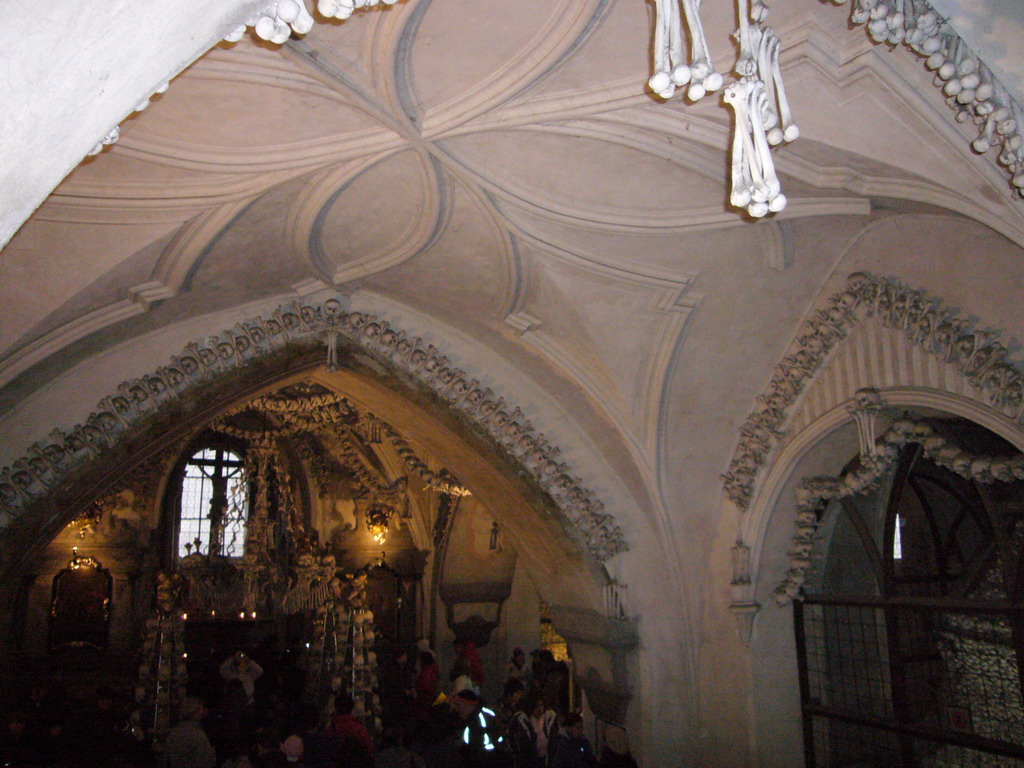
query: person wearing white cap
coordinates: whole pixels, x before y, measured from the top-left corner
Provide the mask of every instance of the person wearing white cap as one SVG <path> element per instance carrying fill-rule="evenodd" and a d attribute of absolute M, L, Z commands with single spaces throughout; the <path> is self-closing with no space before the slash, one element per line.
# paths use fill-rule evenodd
<path fill-rule="evenodd" d="M 304 743 L 301 737 L 296 734 L 292 734 L 285 739 L 281 746 L 281 752 L 284 754 L 289 765 L 299 768 L 303 765 L 302 760 L 304 753 Z"/>

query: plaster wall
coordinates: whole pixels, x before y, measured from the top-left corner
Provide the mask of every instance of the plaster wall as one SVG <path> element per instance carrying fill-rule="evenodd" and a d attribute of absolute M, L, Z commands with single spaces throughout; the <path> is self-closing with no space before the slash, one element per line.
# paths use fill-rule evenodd
<path fill-rule="evenodd" d="M 779 491 L 775 508 L 762 545 L 765 555 L 756 575 L 755 599 L 763 606 L 755 621 L 750 651 L 752 672 L 751 686 L 754 724 L 754 764 L 766 768 L 789 768 L 803 763 L 803 749 L 792 608 L 776 606 L 771 592 L 783 578 L 789 565 L 786 553 L 790 548 L 796 487 L 807 477 L 837 474 L 859 450 L 856 428 L 848 423 L 821 438 L 794 468 L 788 480 Z"/>
<path fill-rule="evenodd" d="M 14 109 L 4 109 L 0 119 L 0 133 L 9 147 L 17 147 L 19 157 L 32 158 L 31 163 L 6 163 L 0 174 L 0 247 L 5 244 L 25 219 L 106 134 L 133 111 L 135 106 L 232 30 L 258 2 L 207 0 L 153 4 L 118 0 L 87 7 L 73 0 L 57 0 L 43 4 L 17 2 L 9 9 L 11 22 L 0 31 L 0 102 L 19 105 Z"/>

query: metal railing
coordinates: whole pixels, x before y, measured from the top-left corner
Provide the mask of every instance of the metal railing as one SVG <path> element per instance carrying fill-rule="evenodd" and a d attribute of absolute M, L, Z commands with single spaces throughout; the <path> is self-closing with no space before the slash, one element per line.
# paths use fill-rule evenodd
<path fill-rule="evenodd" d="M 795 602 L 795 622 L 806 763 L 809 768 L 959 768 L 1024 766 L 1024 703 L 1021 661 L 1024 656 L 1024 609 L 1018 606 L 916 598 L 814 597 Z"/>

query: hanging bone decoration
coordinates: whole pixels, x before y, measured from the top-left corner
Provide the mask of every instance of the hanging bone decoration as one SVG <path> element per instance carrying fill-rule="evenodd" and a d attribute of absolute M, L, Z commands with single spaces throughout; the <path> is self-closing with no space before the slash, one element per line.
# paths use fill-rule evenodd
<path fill-rule="evenodd" d="M 404 476 L 394 480 L 380 473 L 364 451 L 370 450 L 368 444 L 359 449 L 356 443 L 367 443 L 357 427 L 369 417 L 373 419 L 378 430 L 392 430 L 385 423 L 368 414 L 360 412 L 343 396 L 314 384 L 297 384 L 269 394 L 259 396 L 236 405 L 212 421 L 211 426 L 221 433 L 242 439 L 267 454 L 275 474 L 287 477 L 287 471 L 277 454 L 279 438 L 302 438 L 293 441 L 312 472 L 322 496 L 331 493 L 331 473 L 341 470 L 360 491 L 374 500 L 397 510 L 405 508 L 405 493 L 407 480 Z M 240 425 L 235 418 L 249 416 L 248 425 Z M 327 447 L 325 440 L 334 448 L 329 456 L 321 455 Z M 454 479 L 444 469 L 444 478 Z M 321 431 L 329 434 L 314 439 Z"/>
<path fill-rule="evenodd" d="M 301 36 L 311 31 L 316 21 L 307 9 L 304 0 L 276 0 L 246 18 L 223 37 L 225 42 L 232 43 L 240 41 L 249 27 L 262 40 L 278 45 L 284 44 L 293 34 Z M 380 5 L 394 5 L 398 0 L 318 0 L 317 9 L 324 18 L 343 20 L 348 18 L 357 10 L 370 8 Z M 91 157 L 117 142 L 120 136 L 120 126 L 115 124 L 86 155 Z M 170 85 L 168 81 L 155 88 L 151 96 L 141 100 L 128 115 L 140 112 L 148 107 L 151 98 L 164 93 Z M 329 355 L 332 349 L 329 345 Z"/>
<path fill-rule="evenodd" d="M 936 73 L 935 82 L 960 123 L 973 122 L 979 130 L 970 147 L 981 155 L 996 149 L 996 160 L 1009 174 L 1014 196 L 1024 198 L 1024 109 L 926 0 L 851 0 L 851 24 L 866 25 L 870 38 L 880 44 L 897 45 L 901 43 L 926 59 L 926 66 Z M 736 112 L 731 166 L 732 184 L 731 205 L 746 208 L 755 217 L 782 210 L 787 200 L 780 193 L 768 193 L 777 181 L 772 162 L 758 136 L 765 132 L 769 146 L 795 139 L 799 134 L 791 115 L 782 82 L 779 61 L 779 41 L 770 28 L 763 25 L 768 9 L 761 0 L 737 0 L 739 25 L 736 34 L 741 47 L 736 69 L 741 81 L 727 89 L 725 100 Z M 694 101 L 721 87 L 722 77 L 714 69 L 699 16 L 700 0 L 655 0 L 657 15 L 654 44 L 654 71 L 648 85 L 662 99 L 672 98 L 677 88 L 688 84 L 687 97 Z M 689 34 L 692 55 L 688 65 L 683 56 L 683 15 Z M 842 6 L 848 0 L 825 0 Z"/>
<path fill-rule="evenodd" d="M 1024 197 L 1024 137 L 1020 131 L 1024 122 L 1024 110 L 944 19 L 924 0 L 852 0 L 850 23 L 866 26 L 868 34 L 875 43 L 892 45 L 903 44 L 925 59 L 926 68 L 935 72 L 934 85 L 941 90 L 959 123 L 973 122 L 980 132 L 970 145 L 980 155 L 997 148 L 996 160 L 1010 175 L 1013 194 L 1019 198 Z M 830 0 L 843 6 L 848 0 Z"/>
<path fill-rule="evenodd" d="M 760 0 L 756 0 L 748 7 L 748 0 L 737 0 L 739 15 L 738 35 L 740 46 L 740 53 L 735 70 L 742 78 L 757 79 L 763 83 L 766 98 L 761 103 L 763 121 L 769 144 L 775 145 L 795 140 L 799 135 L 799 131 L 792 118 L 782 79 L 779 60 L 781 44 L 771 27 L 764 26 L 762 22 L 767 18 L 768 8 Z"/>
<path fill-rule="evenodd" d="M 768 213 L 781 211 L 786 204 L 770 153 L 770 146 L 794 140 L 800 132 L 793 122 L 781 77 L 779 62 L 780 42 L 771 29 L 760 24 L 767 17 L 767 7 L 757 0 L 748 7 L 748 0 L 738 0 L 740 54 L 735 69 L 741 80 L 725 89 L 724 100 L 734 109 L 735 117 L 731 157 L 732 205 L 746 209 L 751 216 L 758 218 Z"/>
<path fill-rule="evenodd" d="M 343 20 L 349 18 L 355 10 L 371 8 L 379 4 L 394 5 L 398 0 L 319 0 L 317 6 L 318 11 L 325 17 Z"/>
<path fill-rule="evenodd" d="M 676 0 L 656 0 L 657 12 L 654 47 L 654 73 L 649 80 L 649 87 L 662 98 L 667 99 L 674 95 L 675 89 L 688 83 L 692 77 L 691 69 L 683 60 L 681 23 L 679 17 L 679 6 Z"/>
<path fill-rule="evenodd" d="M 237 42 L 245 33 L 247 27 L 252 27 L 256 35 L 262 39 L 275 44 L 283 44 L 292 34 L 303 35 L 309 32 L 314 24 L 314 20 L 305 7 L 304 0 L 279 0 L 265 7 L 250 17 L 224 38 L 228 42 Z M 347 19 L 357 10 L 366 9 L 380 5 L 393 5 L 398 0 L 318 0 L 317 10 L 325 18 L 342 20 Z"/>
<path fill-rule="evenodd" d="M 314 20 L 307 10 L 302 0 L 279 0 L 258 11 L 236 28 L 223 39 L 228 42 L 236 42 L 244 36 L 247 27 L 253 27 L 257 36 L 266 41 L 279 45 L 284 43 L 292 34 L 304 35 L 312 29 Z"/>
<path fill-rule="evenodd" d="M 1009 175 L 1014 196 L 1024 199 L 1024 109 L 926 0 L 820 0 L 837 5 L 851 4 L 850 23 L 866 26 L 869 35 L 876 43 L 894 46 L 902 43 L 926 59 L 927 68 L 936 71 L 935 86 L 941 89 L 958 122 L 972 121 L 979 130 L 970 147 L 980 155 L 996 149 L 996 161 Z M 702 0 L 654 0 L 657 14 L 654 37 L 654 71 L 648 82 L 652 91 L 664 100 L 673 96 L 677 88 L 688 85 L 687 97 L 694 101 L 723 86 L 723 76 L 714 69 L 699 14 Z M 758 78 L 763 84 L 765 99 L 754 95 L 749 87 L 727 100 L 730 105 L 755 102 L 766 111 L 760 119 L 771 146 L 795 139 L 798 134 L 789 112 L 779 69 L 779 42 L 769 27 L 762 27 L 768 8 L 761 0 L 737 0 L 739 24 L 736 34 L 742 50 L 735 70 L 743 78 Z M 250 27 L 256 36 L 273 44 L 282 45 L 292 36 L 308 34 L 315 22 L 303 0 L 273 0 L 257 12 L 241 18 L 224 40 L 237 43 Z M 752 166 L 747 174 L 737 173 L 735 157 L 742 143 L 733 141 L 732 203 L 757 216 L 768 202 L 767 212 L 782 210 L 786 202 L 783 195 L 762 202 L 754 198 L 756 179 L 772 179 L 770 157 L 753 152 L 742 153 L 741 161 Z M 355 11 L 393 5 L 398 0 L 317 0 L 317 12 L 326 19 L 347 20 Z M 118 141 L 120 130 L 115 124 L 87 154 L 93 156 Z M 326 332 L 328 368 L 334 369 L 339 331 L 330 327 Z M 736 131 L 757 134 L 756 120 L 741 124 L 737 115 Z M 683 21 L 684 16 L 690 44 L 690 61 L 685 61 Z M 151 99 L 143 98 L 132 112 L 144 110 Z M 169 84 L 157 85 L 152 95 L 162 94 Z M 745 200 L 749 192 L 753 203 L 736 203 L 734 198 Z M 749 108 L 743 113 L 749 118 L 754 114 Z"/>
<path fill-rule="evenodd" d="M 749 214 L 756 218 L 782 210 L 786 203 L 771 157 L 764 119 L 766 97 L 763 81 L 744 78 L 726 88 L 724 99 L 735 111 L 735 122 L 731 162 L 732 191 L 730 197 L 731 204 L 737 207 L 746 208 Z"/>
<path fill-rule="evenodd" d="M 735 118 L 731 157 L 731 205 L 746 209 L 751 216 L 758 217 L 783 210 L 786 203 L 771 159 L 770 146 L 795 139 L 800 133 L 793 121 L 782 82 L 779 61 L 780 42 L 771 29 L 762 25 L 769 9 L 759 0 L 737 0 L 739 25 L 736 34 L 740 44 L 740 52 L 735 69 L 741 79 L 726 89 L 724 99 L 733 109 Z M 687 95 L 693 101 L 722 86 L 722 77 L 713 67 L 699 16 L 700 0 L 656 0 L 657 12 L 654 49 L 655 71 L 649 81 L 650 88 L 662 98 L 670 98 L 677 87 L 690 83 Z M 692 59 L 689 67 L 683 60 L 683 35 L 680 11 L 680 3 L 685 15 L 691 41 Z"/>
<path fill-rule="evenodd" d="M 770 212 L 780 212 L 786 204 L 770 152 L 770 146 L 794 140 L 800 132 L 793 122 L 781 77 L 779 62 L 780 43 L 771 28 L 761 24 L 767 16 L 768 8 L 759 1 L 737 0 L 739 25 L 737 35 L 741 47 L 735 70 L 741 80 L 726 89 L 724 100 L 733 108 L 735 116 L 731 159 L 732 205 L 746 209 L 751 216 L 758 218 Z"/>
<path fill-rule="evenodd" d="M 655 71 L 649 81 L 650 88 L 661 97 L 667 99 L 674 95 L 676 88 L 690 83 L 686 96 L 693 101 L 700 100 L 707 92 L 719 90 L 723 82 L 722 75 L 716 71 L 709 55 L 707 42 L 699 16 L 701 0 L 655 0 L 657 11 L 654 48 Z M 685 15 L 691 43 L 691 60 L 688 66 L 684 60 L 682 21 L 680 15 L 680 4 Z"/>

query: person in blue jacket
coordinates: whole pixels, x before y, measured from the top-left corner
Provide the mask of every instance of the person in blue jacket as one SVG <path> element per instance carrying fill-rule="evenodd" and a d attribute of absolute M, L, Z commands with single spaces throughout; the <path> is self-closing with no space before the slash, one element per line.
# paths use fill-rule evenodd
<path fill-rule="evenodd" d="M 548 768 L 591 768 L 596 765 L 597 761 L 589 741 L 583 734 L 583 720 L 579 713 L 571 713 L 566 716 L 562 730 L 558 732 L 549 745 L 549 755 Z"/>

